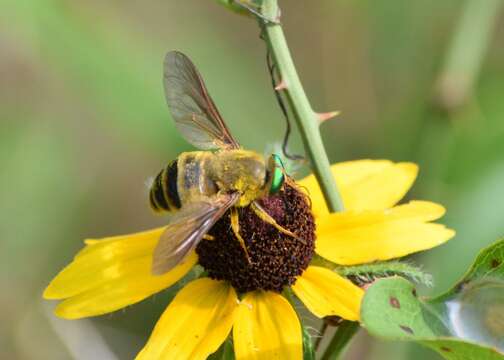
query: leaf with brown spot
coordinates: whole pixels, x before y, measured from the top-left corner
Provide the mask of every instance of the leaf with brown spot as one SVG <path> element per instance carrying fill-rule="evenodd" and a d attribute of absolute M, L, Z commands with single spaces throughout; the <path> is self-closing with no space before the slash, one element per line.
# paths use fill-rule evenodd
<path fill-rule="evenodd" d="M 398 309 L 400 309 L 400 303 L 398 299 L 394 297 L 391 297 L 390 300 L 390 305 L 395 308 Z"/>
<path fill-rule="evenodd" d="M 454 360 L 480 359 L 485 360 L 504 360 L 504 327 L 500 321 L 504 300 L 504 267 L 500 266 L 504 260 L 504 239 L 481 251 L 466 275 L 447 292 L 439 296 L 429 299 L 418 297 L 413 284 L 401 277 L 394 277 L 377 280 L 367 290 L 361 306 L 361 321 L 371 335 L 391 340 L 414 341 L 432 349 L 447 359 Z"/>

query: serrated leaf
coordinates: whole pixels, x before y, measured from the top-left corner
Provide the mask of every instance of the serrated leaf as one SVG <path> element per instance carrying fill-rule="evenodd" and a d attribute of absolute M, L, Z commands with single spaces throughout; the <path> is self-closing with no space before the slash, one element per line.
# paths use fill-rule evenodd
<path fill-rule="evenodd" d="M 340 266 L 333 269 L 343 276 L 352 278 L 352 280 L 358 283 L 369 283 L 376 279 L 381 278 L 395 276 L 400 276 L 416 283 L 431 287 L 433 282 L 431 275 L 425 272 L 417 266 L 402 261 L 392 260 L 394 261 L 375 262 L 375 263 L 352 266 Z"/>
<path fill-rule="evenodd" d="M 413 284 L 401 277 L 395 277 L 378 280 L 366 291 L 361 310 L 361 317 L 363 324 L 371 334 L 385 339 L 411 341 L 417 342 L 438 352 L 447 359 L 462 360 L 468 359 L 495 360 L 504 360 L 504 240 L 501 240 L 481 252 L 465 276 L 450 291 L 431 299 L 419 298 Z"/>

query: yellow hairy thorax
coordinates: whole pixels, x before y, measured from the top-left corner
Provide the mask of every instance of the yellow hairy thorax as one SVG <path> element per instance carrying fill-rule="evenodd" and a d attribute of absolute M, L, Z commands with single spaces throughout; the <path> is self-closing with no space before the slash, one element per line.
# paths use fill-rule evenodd
<path fill-rule="evenodd" d="M 205 151 L 185 152 L 178 157 L 178 178 L 177 185 L 180 198 L 183 204 L 211 197 L 220 192 L 226 193 L 239 192 L 241 196 L 235 205 L 242 207 L 249 205 L 252 201 L 261 197 L 268 193 L 265 189 L 266 165 L 264 157 L 252 151 L 238 149 L 240 150 L 224 150 L 216 152 Z"/>
<path fill-rule="evenodd" d="M 266 167 L 264 158 L 255 152 L 246 150 L 233 150 L 229 151 L 222 151 L 215 154 L 215 159 L 212 163 L 212 174 L 216 182 L 219 189 L 226 192 L 238 191 L 241 195 L 240 199 L 236 205 L 241 207 L 246 206 L 256 199 L 264 195 L 265 191 L 264 187 L 265 185 Z"/>

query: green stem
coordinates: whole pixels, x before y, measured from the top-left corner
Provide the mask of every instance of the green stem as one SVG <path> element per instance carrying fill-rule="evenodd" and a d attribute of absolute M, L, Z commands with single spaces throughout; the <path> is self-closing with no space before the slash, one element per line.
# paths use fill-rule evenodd
<path fill-rule="evenodd" d="M 320 336 L 318 337 L 317 338 L 314 345 L 315 351 L 318 351 L 319 348 L 323 338 L 327 330 L 329 325 L 328 322 L 324 321 L 323 322 L 320 331 Z"/>
<path fill-rule="evenodd" d="M 500 8 L 504 3 L 502 0 L 467 0 L 462 10 L 462 13 L 455 30 L 440 77 L 438 87 L 438 101 L 441 106 L 447 110 L 451 110 L 462 105 L 470 95 L 475 81 L 480 71 L 482 63 L 486 54 L 497 20 Z"/>
<path fill-rule="evenodd" d="M 343 203 L 334 178 L 332 174 L 329 161 L 322 141 L 319 127 L 320 123 L 319 117 L 312 108 L 299 78 L 288 47 L 286 39 L 280 24 L 268 23 L 263 25 L 265 39 L 274 59 L 282 80 L 285 85 L 285 92 L 301 135 L 306 153 L 311 163 L 312 170 L 316 177 L 321 189 L 330 212 L 344 211 Z M 348 322 L 343 322 L 334 336 L 326 353 L 333 357 L 332 352 L 337 356 L 349 341 L 358 328 L 358 323 Z M 264 0 L 261 10 L 262 15 L 267 19 L 276 19 L 279 13 L 278 0 Z"/>
<path fill-rule="evenodd" d="M 321 359 L 324 360 L 334 360 L 338 359 L 343 352 L 345 350 L 346 346 L 359 329 L 359 322 L 345 321 L 340 324 L 337 330 L 330 343 L 326 349 Z"/>
<path fill-rule="evenodd" d="M 302 86 L 292 59 L 281 25 L 273 23 L 268 23 L 264 25 L 264 35 L 272 54 L 282 79 L 286 86 L 285 90 L 289 104 L 292 110 L 300 133 L 303 141 L 305 150 L 311 163 L 312 169 L 317 179 L 329 209 L 332 212 L 343 211 L 343 204 L 331 171 L 330 165 L 321 137 L 319 127 L 319 118 L 312 108 Z M 262 6 L 261 12 L 264 17 L 270 19 L 275 19 L 279 13 L 277 0 L 265 0 Z"/>

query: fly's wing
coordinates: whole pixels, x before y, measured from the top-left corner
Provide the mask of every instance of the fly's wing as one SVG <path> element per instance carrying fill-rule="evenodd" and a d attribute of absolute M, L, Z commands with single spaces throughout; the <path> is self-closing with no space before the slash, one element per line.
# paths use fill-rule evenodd
<path fill-rule="evenodd" d="M 160 275 L 166 273 L 178 264 L 192 251 L 210 229 L 238 199 L 240 195 L 234 194 L 217 196 L 215 199 L 190 203 L 186 205 L 173 216 L 170 223 L 161 236 L 159 242 L 154 251 L 152 272 L 156 275 Z"/>
<path fill-rule="evenodd" d="M 240 147 L 237 141 L 233 138 L 219 113 L 206 88 L 202 78 L 194 65 L 186 55 L 176 51 L 167 53 L 164 63 L 164 84 L 166 101 L 177 127 L 189 143 L 201 149 L 205 150 L 218 148 L 225 149 L 232 149 Z"/>

